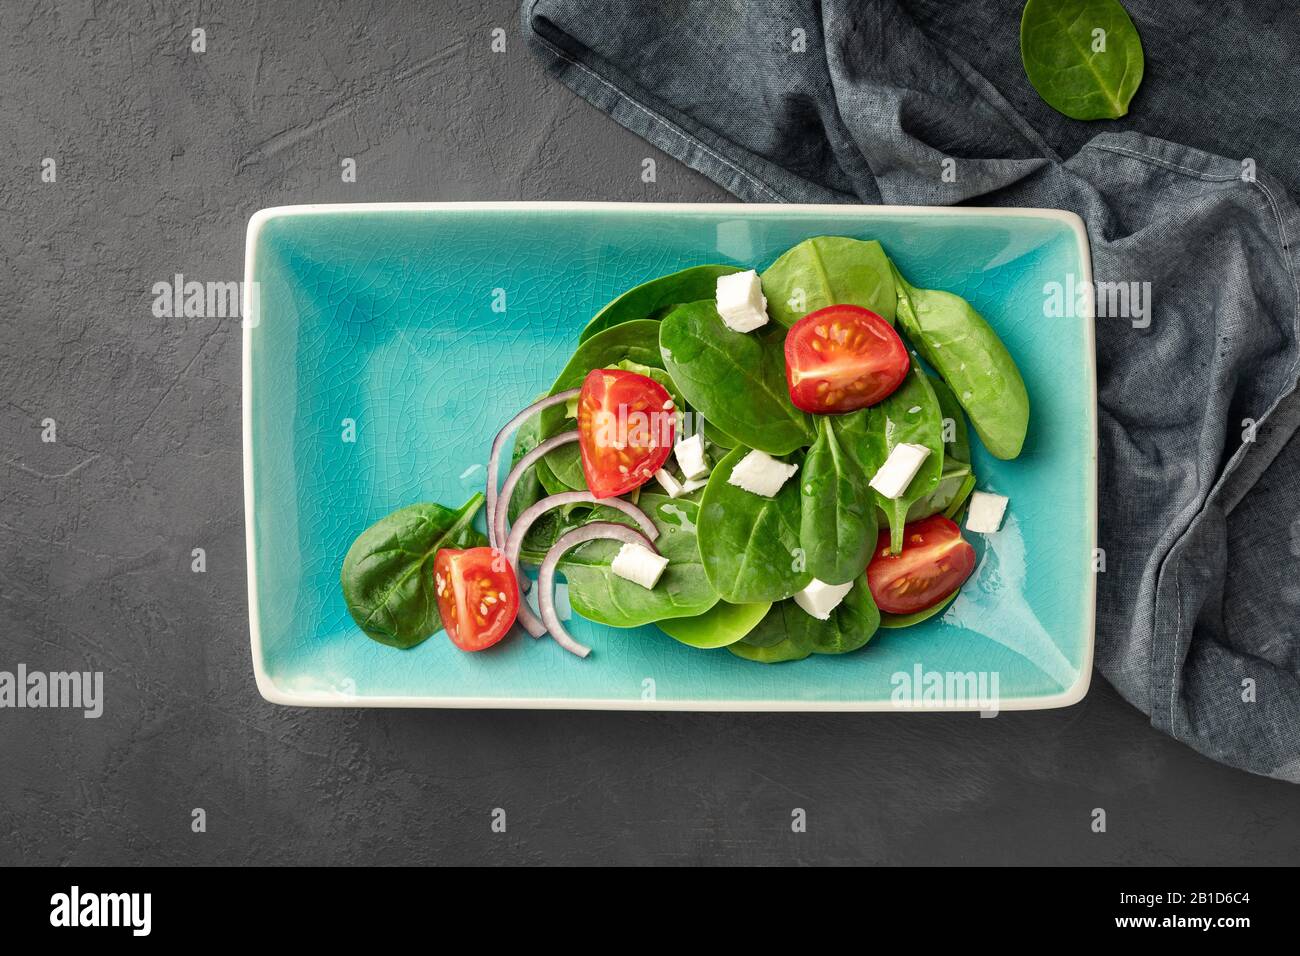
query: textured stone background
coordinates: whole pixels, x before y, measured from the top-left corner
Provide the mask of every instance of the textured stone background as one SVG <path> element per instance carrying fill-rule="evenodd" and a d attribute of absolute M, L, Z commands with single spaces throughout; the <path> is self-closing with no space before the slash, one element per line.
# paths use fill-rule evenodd
<path fill-rule="evenodd" d="M 0 710 L 0 863 L 710 863 L 1293 863 L 1300 841 L 1295 788 L 1221 767 L 1156 733 L 1099 678 L 1085 703 L 1065 711 L 1003 715 L 989 722 L 970 715 L 717 715 L 290 710 L 266 704 L 253 687 L 246 616 L 239 410 L 240 338 L 236 321 L 154 319 L 149 288 L 177 272 L 206 281 L 242 279 L 244 223 L 260 206 L 313 201 L 501 199 L 723 200 L 721 190 L 648 147 L 542 75 L 519 37 L 515 2 L 139 3 L 7 3 L 0 44 L 0 378 L 4 408 L 0 423 L 0 669 L 103 669 L 107 711 L 97 722 L 66 711 Z M 357 158 L 358 183 L 340 182 L 340 157 Z M 657 156 L 658 183 L 639 181 L 642 157 Z M 508 834 L 490 833 L 491 808 L 507 808 Z M 58 183 L 39 182 L 41 158 L 57 159 Z M 790 833 L 791 808 L 807 809 L 808 833 Z M 207 549 L 207 574 L 190 573 L 191 548 Z M 488 52 L 494 26 L 508 31 L 506 54 Z M 1090 832 L 1092 808 L 1108 810 L 1108 833 Z M 207 53 L 189 51 L 192 27 L 207 29 Z M 40 420 L 58 421 L 58 443 L 40 442 Z M 207 833 L 190 832 L 193 807 L 207 810 Z"/>

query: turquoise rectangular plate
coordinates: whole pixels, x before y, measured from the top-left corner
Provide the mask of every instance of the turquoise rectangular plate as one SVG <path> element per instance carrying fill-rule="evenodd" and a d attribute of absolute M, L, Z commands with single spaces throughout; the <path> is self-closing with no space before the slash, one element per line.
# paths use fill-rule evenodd
<path fill-rule="evenodd" d="M 479 203 L 310 206 L 269 209 L 254 214 L 248 229 L 244 326 L 244 441 L 250 622 L 256 683 L 268 701 L 297 705 L 745 710 L 1027 709 L 1068 705 L 1082 698 L 1089 684 L 1094 632 L 1096 517 L 1096 399 L 1092 315 L 1048 318 L 1044 305 L 1051 282 L 1073 290 L 1091 283 L 1086 233 L 1076 215 L 1050 210 L 846 206 Z M 573 619 L 572 632 L 595 650 L 586 661 L 518 633 L 487 653 L 463 654 L 440 633 L 412 650 L 395 650 L 366 639 L 348 616 L 337 580 L 342 560 L 355 534 L 393 509 L 422 500 L 457 506 L 483 485 L 490 443 L 500 424 L 551 386 L 589 317 L 624 289 L 689 265 L 721 262 L 762 269 L 787 247 L 822 233 L 879 239 L 911 283 L 953 291 L 969 299 L 999 332 L 1022 369 L 1033 407 L 1022 457 L 1006 463 L 975 449 L 980 488 L 1010 496 L 1008 516 L 998 534 L 969 535 L 980 557 L 974 575 L 942 616 L 907 630 L 881 631 L 858 653 L 769 666 L 679 645 L 652 626 L 624 631 Z M 979 696 L 960 689 L 974 677 L 984 682 Z"/>

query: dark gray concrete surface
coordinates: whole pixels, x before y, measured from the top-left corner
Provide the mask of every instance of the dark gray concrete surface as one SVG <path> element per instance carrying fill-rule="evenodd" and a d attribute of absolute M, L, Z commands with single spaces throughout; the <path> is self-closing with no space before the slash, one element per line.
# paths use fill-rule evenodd
<path fill-rule="evenodd" d="M 289 710 L 264 703 L 254 687 L 248 646 L 240 443 L 240 335 L 236 320 L 154 318 L 150 286 L 179 272 L 205 281 L 241 279 L 245 220 L 261 206 L 312 201 L 503 199 L 721 200 L 723 191 L 653 150 L 544 76 L 522 43 L 514 0 L 450 3 L 6 3 L 0 42 L 0 328 L 0 669 L 103 670 L 107 704 L 98 721 L 64 710 L 0 710 L 0 863 L 983 863 L 1264 864 L 1294 862 L 1300 845 L 1300 791 L 1217 765 L 1157 733 L 1098 677 L 1086 702 L 1064 711 L 999 716 L 737 715 Z M 357 158 L 358 182 L 341 183 L 340 158 Z M 641 183 L 641 159 L 658 158 L 658 182 Z M 491 29 L 506 29 L 507 53 L 490 53 Z M 190 572 L 192 548 L 206 548 L 207 573 Z M 807 810 L 807 833 L 791 833 L 792 808 Z M 190 51 L 192 28 L 207 30 L 207 52 Z M 507 833 L 489 829 L 495 807 L 507 809 Z M 43 158 L 56 159 L 57 182 L 40 181 Z M 1107 832 L 1091 831 L 1093 808 L 1107 810 Z M 57 442 L 40 441 L 45 418 L 57 421 Z M 192 832 L 192 809 L 206 810 L 206 832 Z"/>

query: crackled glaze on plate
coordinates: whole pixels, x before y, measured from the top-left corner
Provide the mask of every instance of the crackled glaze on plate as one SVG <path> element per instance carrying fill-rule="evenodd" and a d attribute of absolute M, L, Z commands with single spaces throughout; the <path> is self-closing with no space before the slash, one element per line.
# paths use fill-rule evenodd
<path fill-rule="evenodd" d="M 1093 645 L 1096 413 L 1092 318 L 1044 318 L 1044 285 L 1091 280 L 1085 234 L 1077 217 L 1057 211 L 836 206 L 486 203 L 285 207 L 258 212 L 249 224 L 246 273 L 259 290 L 247 303 L 244 349 L 245 460 L 250 612 L 254 665 L 259 687 L 269 701 L 304 705 L 639 708 L 656 709 L 891 709 L 900 672 L 997 673 L 1001 709 L 1062 706 L 1087 692 Z M 998 330 L 1022 369 L 1033 405 L 1028 440 L 1019 460 L 998 462 L 973 440 L 979 487 L 1010 496 L 1008 517 L 997 535 L 969 535 L 980 557 L 975 573 L 947 612 L 919 626 L 878 633 L 861 652 L 768 667 L 680 645 L 653 627 L 620 631 L 574 618 L 570 629 L 595 652 L 583 662 L 548 641 L 515 636 L 488 652 L 466 655 L 439 633 L 413 650 L 399 651 L 365 639 L 346 611 L 337 581 L 341 561 L 357 532 L 397 507 L 425 499 L 456 507 L 483 485 L 489 443 L 500 424 L 546 389 L 570 355 L 583 326 L 607 301 L 633 285 L 692 264 L 718 262 L 762 269 L 790 245 L 821 233 L 878 239 L 911 282 L 964 295 Z M 355 442 L 342 440 L 348 420 L 355 422 Z M 917 701 L 922 706 L 954 707 L 953 701 Z"/>

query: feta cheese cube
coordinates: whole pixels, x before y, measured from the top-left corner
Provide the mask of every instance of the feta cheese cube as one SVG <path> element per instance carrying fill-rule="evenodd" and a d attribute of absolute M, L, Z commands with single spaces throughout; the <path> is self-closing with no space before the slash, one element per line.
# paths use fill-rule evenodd
<path fill-rule="evenodd" d="M 687 480 L 697 479 L 708 474 L 710 469 L 705 456 L 703 435 L 698 432 L 690 437 L 676 443 L 674 453 L 683 475 Z"/>
<path fill-rule="evenodd" d="M 837 585 L 830 585 L 814 578 L 807 587 L 793 596 L 794 600 L 798 606 L 811 616 L 820 620 L 826 620 L 853 587 L 853 582 Z"/>
<path fill-rule="evenodd" d="M 718 277 L 716 285 L 716 308 L 726 327 L 738 332 L 746 333 L 765 325 L 769 320 L 766 310 L 767 301 L 762 292 L 760 280 L 755 270 Z"/>
<path fill-rule="evenodd" d="M 996 494 L 976 491 L 971 495 L 965 527 L 968 531 L 980 533 L 993 533 L 999 530 L 1009 501 L 1007 497 Z"/>
<path fill-rule="evenodd" d="M 665 469 L 660 468 L 655 474 L 655 478 L 670 498 L 677 498 L 685 493 L 683 484 L 676 479 L 672 474 Z"/>
<path fill-rule="evenodd" d="M 909 484 L 930 453 L 930 448 L 921 445 L 902 443 L 894 448 L 887 459 L 870 482 L 870 486 L 886 498 L 893 499 L 900 498 L 906 491 Z"/>
<path fill-rule="evenodd" d="M 773 458 L 762 451 L 752 450 L 733 469 L 727 482 L 753 494 L 771 498 L 776 495 L 787 480 L 797 472 L 798 465 L 785 463 Z"/>
<path fill-rule="evenodd" d="M 669 562 L 668 559 L 639 544 L 624 543 L 611 564 L 611 569 L 615 575 L 637 584 L 649 590 L 654 588 Z"/>

